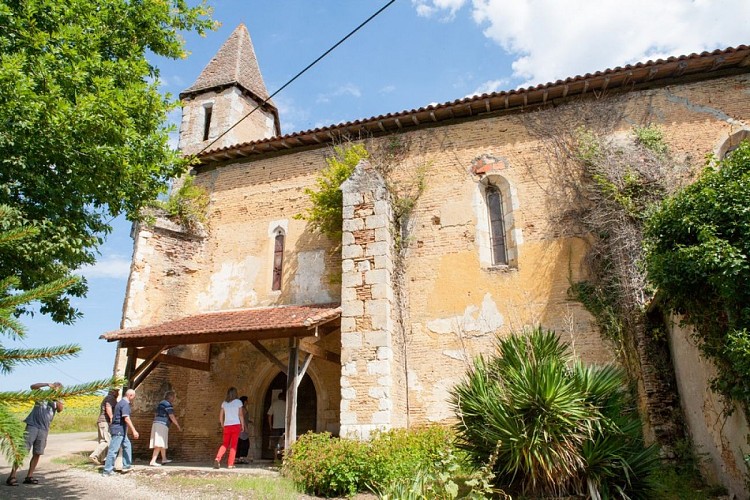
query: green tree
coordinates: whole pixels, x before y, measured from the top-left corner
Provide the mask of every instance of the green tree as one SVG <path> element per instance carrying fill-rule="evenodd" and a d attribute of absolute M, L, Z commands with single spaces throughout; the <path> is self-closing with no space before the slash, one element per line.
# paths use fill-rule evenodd
<path fill-rule="evenodd" d="M 735 401 L 743 403 L 746 411 L 750 408 L 750 143 L 744 142 L 723 160 L 710 162 L 698 180 L 664 202 L 648 221 L 645 232 L 647 253 L 646 260 L 649 280 L 659 288 L 659 295 L 668 309 L 683 315 L 684 320 L 695 327 L 701 349 L 718 365 L 718 376 L 713 382 L 714 389 Z"/>
<path fill-rule="evenodd" d="M 55 389 L 51 393 L 47 391 L 26 391 L 0 392 L 0 452 L 11 462 L 20 464 L 25 456 L 24 437 L 24 424 L 11 414 L 11 409 L 14 404 L 53 397 L 57 399 L 94 392 L 104 388 L 119 385 L 120 381 L 114 380 L 102 380 L 71 387 Z M 19 278 L 13 276 L 0 279 L 0 335 L 16 340 L 23 340 L 27 335 L 21 323 L 16 319 L 15 314 L 20 306 L 58 294 L 76 283 L 77 278 L 72 277 L 64 278 L 26 291 L 18 291 Z M 74 344 L 40 348 L 7 349 L 0 342 L 0 375 L 9 374 L 18 364 L 28 364 L 43 363 L 64 359 L 78 354 L 80 347 Z M 23 240 L 38 234 L 39 229 L 30 227 L 15 227 L 9 230 L 0 231 L 0 248 L 14 250 Z M 14 211 L 6 206 L 0 205 L 0 223 L 12 216 Z"/>
<path fill-rule="evenodd" d="M 166 116 L 176 103 L 158 91 L 158 70 L 146 60 L 147 53 L 170 58 L 185 57 L 180 31 L 203 32 L 213 26 L 205 3 L 190 8 L 185 0 L 0 0 L 0 203 L 19 209 L 6 223 L 22 224 L 35 228 L 35 234 L 0 252 L 0 276 L 16 277 L 18 290 L 27 291 L 69 275 L 70 271 L 95 261 L 97 248 L 111 230 L 110 221 L 124 212 L 130 220 L 138 218 L 140 210 L 165 190 L 169 179 L 183 173 L 187 162 L 169 147 Z M 78 315 L 69 298 L 86 295 L 86 281 L 80 280 L 60 293 L 44 297 L 41 309 L 56 321 L 70 323 Z"/>

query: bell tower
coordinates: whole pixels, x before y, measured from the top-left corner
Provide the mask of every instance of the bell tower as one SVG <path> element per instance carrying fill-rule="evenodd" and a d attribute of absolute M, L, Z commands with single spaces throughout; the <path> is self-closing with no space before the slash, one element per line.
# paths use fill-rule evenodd
<path fill-rule="evenodd" d="M 277 109 L 271 100 L 264 102 L 269 96 L 260 71 L 250 36 L 245 25 L 240 23 L 192 85 L 180 94 L 183 105 L 183 113 L 179 137 L 179 148 L 185 154 L 195 154 L 206 148 L 213 150 L 280 135 L 280 122 Z M 259 104 L 260 108 L 229 130 L 234 125 Z"/>

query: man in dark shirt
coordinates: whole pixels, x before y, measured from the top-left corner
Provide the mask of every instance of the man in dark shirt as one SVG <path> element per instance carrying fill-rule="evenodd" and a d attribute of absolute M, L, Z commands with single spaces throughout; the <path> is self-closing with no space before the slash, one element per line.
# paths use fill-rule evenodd
<path fill-rule="evenodd" d="M 134 439 L 139 439 L 139 434 L 135 428 L 130 417 L 131 409 L 131 404 L 136 395 L 135 390 L 129 388 L 125 393 L 124 397 L 116 404 L 113 415 L 112 421 L 110 427 L 111 439 L 103 471 L 103 475 L 110 476 L 114 474 L 114 467 L 115 459 L 121 447 L 123 451 L 123 463 L 122 472 L 126 473 L 132 470 L 132 449 L 130 441 L 127 435 L 129 429 L 132 434 Z"/>
<path fill-rule="evenodd" d="M 109 430 L 109 426 L 112 420 L 114 409 L 117 403 L 117 398 L 119 395 L 119 389 L 110 389 L 108 393 L 103 399 L 100 405 L 100 413 L 97 421 L 98 437 L 98 444 L 94 451 L 89 456 L 90 460 L 97 465 L 101 465 L 105 460 L 111 439 L 111 435 Z"/>
<path fill-rule="evenodd" d="M 29 464 L 29 469 L 23 484 L 38 484 L 38 480 L 33 475 L 39 461 L 40 456 L 44 454 L 49 430 L 52 420 L 57 412 L 63 411 L 63 405 L 62 401 L 44 400 L 35 401 L 33 409 L 24 421 L 26 423 L 25 444 L 27 450 L 32 449 L 32 457 Z M 54 391 L 59 391 L 63 386 L 58 382 L 52 383 L 36 383 L 29 386 L 33 390 L 38 390 L 44 387 L 48 387 Z M 9 476 L 6 480 L 6 484 L 10 486 L 17 486 L 16 473 L 19 465 L 13 465 Z"/>

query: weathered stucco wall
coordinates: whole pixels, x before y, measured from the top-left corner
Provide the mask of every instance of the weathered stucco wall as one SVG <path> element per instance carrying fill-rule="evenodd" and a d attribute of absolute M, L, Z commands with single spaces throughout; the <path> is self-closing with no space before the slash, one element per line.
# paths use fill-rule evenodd
<path fill-rule="evenodd" d="M 734 406 L 732 415 L 726 416 L 723 400 L 710 389 L 710 382 L 716 375 L 716 367 L 701 354 L 692 337 L 694 331 L 689 327 L 681 327 L 679 322 L 676 318 L 670 325 L 669 337 L 681 403 L 687 427 L 695 449 L 701 471 L 709 481 L 725 485 L 731 497 L 746 500 L 749 496 L 745 483 L 747 471 L 743 456 L 750 454 L 750 446 L 748 439 L 750 428 L 741 408 Z"/>

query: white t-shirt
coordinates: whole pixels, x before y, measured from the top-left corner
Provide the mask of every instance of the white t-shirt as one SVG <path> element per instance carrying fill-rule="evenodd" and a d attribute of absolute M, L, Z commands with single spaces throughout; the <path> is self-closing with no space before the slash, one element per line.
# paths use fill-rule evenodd
<path fill-rule="evenodd" d="M 224 410 L 224 426 L 235 425 L 241 425 L 239 409 L 243 406 L 241 399 L 236 399 L 230 402 L 223 401 L 221 406 Z"/>
<path fill-rule="evenodd" d="M 266 415 L 272 415 L 272 429 L 281 429 L 285 428 L 285 427 L 286 400 L 275 399 L 272 403 Z"/>

